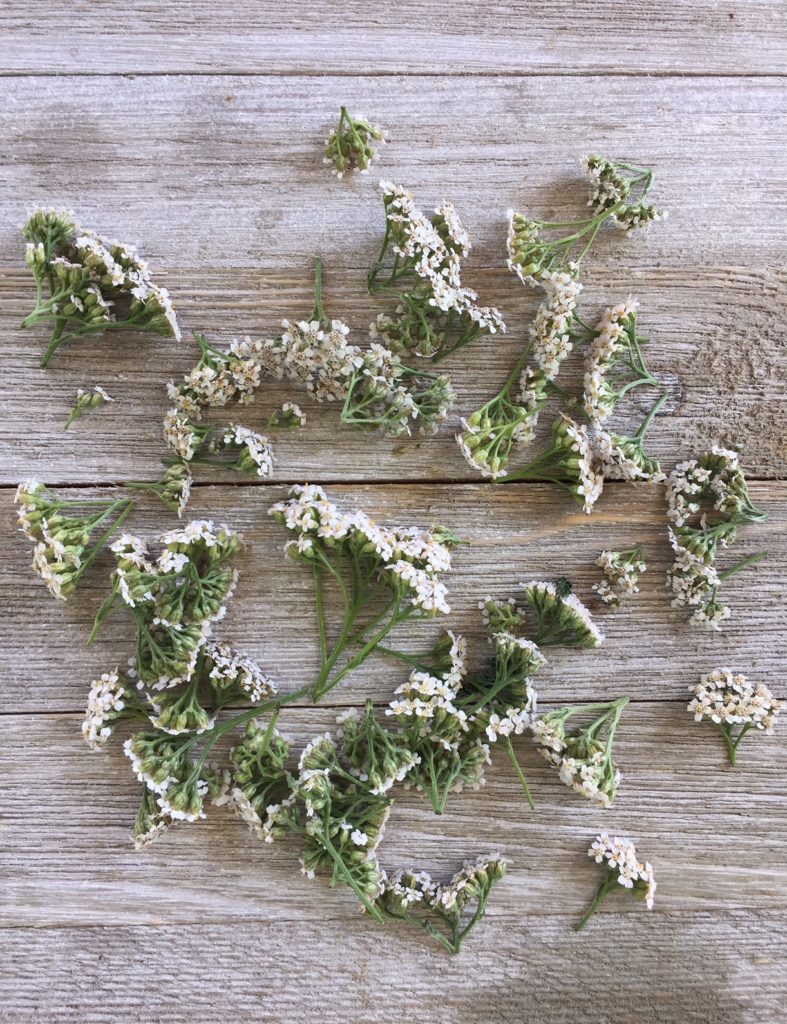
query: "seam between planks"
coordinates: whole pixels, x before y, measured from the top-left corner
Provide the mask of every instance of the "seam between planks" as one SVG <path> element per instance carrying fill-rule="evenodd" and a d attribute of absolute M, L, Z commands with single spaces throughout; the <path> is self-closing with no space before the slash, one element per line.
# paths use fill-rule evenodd
<path fill-rule="evenodd" d="M 751 70 L 738 72 L 690 70 L 654 70 L 650 71 L 591 69 L 580 71 L 545 67 L 525 70 L 465 71 L 439 72 L 396 70 L 355 70 L 341 69 L 325 71 L 317 70 L 280 70 L 266 71 L 254 70 L 228 71 L 195 70 L 119 71 L 91 71 L 87 72 L 19 70 L 9 71 L 0 69 L 0 79 L 27 78 L 78 79 L 83 78 L 197 78 L 201 77 L 250 78 L 422 78 L 430 79 L 495 78 L 578 78 L 709 79 L 713 80 L 758 79 L 786 79 L 787 73 L 780 71 L 761 71 Z"/>
<path fill-rule="evenodd" d="M 237 927 L 258 924 L 272 924 L 272 918 L 261 915 L 236 918 L 211 918 L 210 922 L 178 920 L 170 923 L 133 922 L 135 923 L 115 922 L 103 924 L 72 922 L 55 922 L 50 924 L 20 923 L 0 924 L 0 932 L 27 931 L 49 932 L 74 930 L 103 932 L 119 928 L 129 930 L 143 929 L 175 930 L 187 923 L 193 928 L 201 929 Z M 763 918 L 770 921 L 787 920 L 787 912 L 772 910 L 766 911 L 740 905 L 732 909 L 672 910 L 659 915 L 665 919 L 735 919 L 741 916 Z M 492 922 L 520 921 L 523 917 L 535 918 L 576 920 L 577 914 L 576 909 L 564 911 L 556 908 L 551 910 L 519 910 L 515 913 L 505 912 L 487 913 L 487 921 Z M 324 915 L 320 913 L 319 924 L 347 924 L 347 916 Z M 303 916 L 293 917 L 278 915 L 273 923 L 304 923 Z M 605 916 L 621 919 L 637 911 L 604 910 Z"/>

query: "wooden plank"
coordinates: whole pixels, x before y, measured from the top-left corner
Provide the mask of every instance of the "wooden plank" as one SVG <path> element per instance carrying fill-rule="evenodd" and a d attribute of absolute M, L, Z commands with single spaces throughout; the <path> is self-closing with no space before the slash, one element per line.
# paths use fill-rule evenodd
<path fill-rule="evenodd" d="M 783 915 L 732 913 L 692 916 L 631 914 L 604 923 L 605 935 L 590 929 L 577 936 L 560 916 L 484 922 L 467 942 L 465 955 L 452 959 L 426 946 L 418 936 L 356 920 L 351 931 L 336 931 L 328 921 L 312 932 L 300 925 L 260 920 L 243 927 L 219 923 L 194 927 L 63 928 L 57 931 L 13 930 L 0 934 L 6 967 L 0 985 L 7 1024 L 44 1020 L 49 1024 L 99 1024 L 128 1018 L 130 1006 L 148 1024 L 189 1024 L 223 1018 L 246 1024 L 263 1020 L 278 1024 L 345 1024 L 350 1013 L 363 1021 L 483 1024 L 493 1016 L 501 1024 L 518 1024 L 524 1019 L 558 1023 L 575 1019 L 577 1001 L 581 1000 L 583 1021 L 594 1024 L 706 1024 L 710 1019 L 721 1024 L 782 1024 L 785 989 L 783 961 L 787 951 L 787 923 Z M 335 942 L 341 942 L 343 961 L 337 961 Z"/>
<path fill-rule="evenodd" d="M 746 472 L 755 477 L 783 477 L 787 471 L 787 421 L 783 383 L 787 369 L 787 350 L 769 325 L 777 322 L 787 279 L 771 273 L 706 269 L 689 282 L 681 272 L 653 269 L 633 275 L 628 281 L 642 300 L 642 325 L 653 340 L 649 363 L 672 397 L 650 430 L 648 449 L 668 466 L 718 442 L 741 451 Z M 0 278 L 0 328 L 5 328 L 7 390 L 2 399 L 0 481 L 9 485 L 34 474 L 55 482 L 96 482 L 108 479 L 156 479 L 165 450 L 160 423 L 168 406 L 164 381 L 178 379 L 196 362 L 196 346 L 188 341 L 180 346 L 150 338 L 98 341 L 64 351 L 47 372 L 37 368 L 45 335 L 17 329 L 29 305 L 30 283 L 21 271 Z M 238 421 L 262 431 L 270 413 L 285 401 L 299 401 L 307 415 L 304 429 L 275 438 L 277 481 L 325 478 L 340 480 L 432 479 L 477 481 L 480 476 L 465 463 L 454 439 L 460 420 L 497 392 L 522 347 L 535 302 L 513 290 L 510 277 L 503 271 L 484 271 L 475 276 L 484 295 L 512 312 L 510 333 L 466 350 L 445 364 L 459 398 L 437 436 L 387 438 L 340 426 L 338 407 L 311 402 L 301 388 L 268 379 L 253 406 L 212 411 L 204 419 L 215 424 Z M 310 311 L 310 286 L 306 276 L 219 271 L 209 274 L 196 270 L 173 277 L 186 324 L 207 327 L 212 337 L 223 342 L 245 332 L 273 334 L 283 313 L 306 317 Z M 363 292 L 358 274 L 349 280 L 342 273 L 329 277 L 332 306 L 356 327 L 355 340 L 365 345 L 364 329 L 379 309 Z M 77 390 L 96 381 L 109 390 L 117 403 L 62 431 Z M 628 293 L 613 270 L 591 275 L 589 307 L 594 316 L 603 304 Z M 614 426 L 633 433 L 655 398 L 644 390 L 623 406 Z M 577 394 L 581 389 L 582 359 L 578 353 L 567 361 L 560 379 Z M 196 476 L 205 481 L 238 479 L 202 466 Z M 541 418 L 541 436 L 547 434 L 559 406 L 554 401 Z M 539 444 L 514 459 L 514 466 L 534 456 Z M 326 443 L 331 443 L 330 465 L 325 460 Z"/>
<path fill-rule="evenodd" d="M 204 1 L 169 3 L 166 13 L 146 4 L 103 3 L 100 12 L 86 0 L 78 0 L 65 9 L 51 2 L 37 5 L 34 23 L 26 6 L 13 0 L 4 5 L 0 25 L 5 41 L 2 66 L 5 73 L 111 74 L 173 72 L 192 74 L 216 71 L 319 75 L 331 72 L 422 72 L 435 75 L 487 73 L 553 73 L 573 75 L 600 71 L 610 73 L 784 73 L 786 51 L 784 9 L 768 0 L 750 0 L 745 4 L 697 0 L 687 3 L 666 0 L 657 12 L 610 2 L 547 3 L 542 0 L 473 3 L 463 0 L 451 6 L 449 19 L 443 7 L 416 0 L 392 3 L 382 17 L 361 0 L 316 7 L 300 0 L 285 6 L 278 2 L 245 0 L 217 8 Z"/>
<path fill-rule="evenodd" d="M 619 614 L 597 611 L 607 638 L 600 650 L 582 653 L 555 648 L 539 679 L 544 700 L 609 699 L 624 693 L 649 701 L 683 700 L 688 686 L 716 666 L 729 664 L 777 687 L 787 657 L 785 612 L 787 484 L 757 484 L 752 487 L 752 500 L 769 514 L 767 523 L 741 531 L 740 540 L 719 564 L 727 565 L 754 551 L 768 549 L 769 559 L 724 583 L 734 615 L 719 635 L 693 630 L 683 612 L 671 610 L 663 576 L 671 560 L 660 490 L 628 485 L 611 486 L 590 518 L 583 515 L 564 492 L 551 485 L 330 487 L 327 493 L 344 508 L 362 507 L 384 524 L 445 524 L 470 543 L 457 549 L 448 583 L 453 613 L 442 623 L 416 623 L 401 640 L 417 651 L 426 649 L 439 628 L 449 626 L 466 633 L 477 665 L 487 656 L 477 604 L 486 594 L 508 597 L 523 580 L 569 575 L 579 595 L 593 606 L 591 586 L 600 578 L 594 563 L 601 550 L 644 543 L 649 569 L 642 578 L 642 591 Z M 0 602 L 8 636 L 0 657 L 5 693 L 3 711 L 82 710 L 90 678 L 126 661 L 131 651 L 128 619 L 120 614 L 111 619 L 94 649 L 84 647 L 95 612 L 106 594 L 111 561 L 106 554 L 69 603 L 53 602 L 29 566 L 31 545 L 20 533 L 0 538 L 0 555 L 4 569 Z M 216 633 L 249 650 L 287 691 L 317 676 L 318 658 L 311 575 L 282 554 L 286 533 L 265 514 L 285 492 L 280 487 L 198 487 L 189 510 L 192 517 L 213 517 L 242 531 L 250 547 L 238 562 L 242 577 L 229 614 Z M 402 678 L 399 666 L 381 658 L 370 662 L 328 698 L 339 706 L 371 698 L 384 702 Z M 173 523 L 162 507 L 144 497 L 126 526 L 151 538 Z"/>
<path fill-rule="evenodd" d="M 105 79 L 8 80 L 0 128 L 15 159 L 0 167 L 0 327 L 7 384 L 2 400 L 0 482 L 11 483 L 32 473 L 67 482 L 154 476 L 162 450 L 158 423 L 166 406 L 163 383 L 193 365 L 193 347 L 128 336 L 64 350 L 47 373 L 36 368 L 46 332 L 18 330 L 33 295 L 15 226 L 31 202 L 70 204 L 100 230 L 138 241 L 176 298 L 185 329 L 206 329 L 225 342 L 235 334 L 274 334 L 282 316 L 306 316 L 311 309 L 309 266 L 317 253 L 326 258 L 329 311 L 347 318 L 359 343 L 382 304 L 366 296 L 363 277 L 380 241 L 381 207 L 372 179 L 337 184 L 324 171 L 317 152 L 331 109 L 348 92 L 389 122 L 394 138 L 380 172 L 411 184 L 425 207 L 446 194 L 455 200 L 478 243 L 466 276 L 487 302 L 499 304 L 509 323 L 509 334 L 460 353 L 446 364 L 460 396 L 452 419 L 435 439 L 373 440 L 350 429 L 336 432 L 336 409 L 311 405 L 306 430 L 280 442 L 278 476 L 286 481 L 324 473 L 326 436 L 332 442 L 331 476 L 341 479 L 473 479 L 452 439 L 459 418 L 495 392 L 521 348 L 536 303 L 504 269 L 503 212 L 511 204 L 563 219 L 579 213 L 584 191 L 575 162 L 590 143 L 617 154 L 631 152 L 631 125 L 637 124 L 637 156 L 658 168 L 658 194 L 673 216 L 642 239 L 606 235 L 587 269 L 586 315 L 633 291 L 643 300 L 642 326 L 653 339 L 651 362 L 674 397 L 652 432 L 654 451 L 669 462 L 717 440 L 744 449 L 747 470 L 759 476 L 784 476 L 787 466 L 783 384 L 787 355 L 777 328 L 787 292 L 781 225 L 787 203 L 779 169 L 787 125 L 781 88 L 761 79 L 734 82 L 588 79 L 579 91 L 566 79 L 520 83 L 506 79 L 422 83 L 409 79 L 273 80 L 212 78 L 171 79 L 164 90 L 152 79 L 119 80 L 108 90 Z M 96 380 L 119 401 L 64 435 L 62 425 L 77 388 Z M 243 415 L 255 427 L 285 398 L 298 398 L 296 389 L 267 384 L 258 404 Z M 476 133 L 455 122 L 455 109 L 466 103 L 494 137 L 480 153 Z M 578 384 L 578 360 L 564 369 L 564 383 Z M 632 425 L 642 416 L 644 398 L 623 417 Z M 725 136 L 725 163 L 716 162 L 717 139 Z M 687 104 L 699 112 L 687 123 Z"/>
<path fill-rule="evenodd" d="M 21 265 L 18 226 L 29 203 L 73 206 L 87 226 L 139 244 L 154 268 L 169 272 L 186 268 L 304 269 L 319 254 L 332 266 L 368 269 L 382 237 L 377 179 L 381 176 L 408 185 L 426 210 L 445 197 L 455 202 L 476 245 L 470 267 L 503 267 L 506 208 L 524 208 L 537 215 L 563 221 L 587 209 L 579 161 L 590 149 L 652 166 L 658 175 L 654 198 L 671 214 L 644 238 L 622 239 L 611 230 L 599 244 L 592 265 L 613 259 L 621 278 L 633 267 L 733 267 L 740 262 L 781 268 L 784 241 L 780 226 L 787 200 L 781 167 L 787 123 L 782 81 L 756 78 L 714 79 L 584 78 L 581 85 L 555 77 L 533 80 L 497 77 L 456 81 L 450 78 L 384 77 L 261 79 L 244 76 L 201 75 L 193 77 L 107 79 L 93 76 L 72 79 L 22 78 L 6 81 L 0 127 L 7 141 L 2 166 L 0 263 Z M 370 173 L 338 182 L 322 163 L 325 136 L 335 123 L 340 102 L 365 113 L 387 130 L 390 140 Z M 724 138 L 724 160 L 717 159 L 720 138 Z"/>
<path fill-rule="evenodd" d="M 516 742 L 537 806 L 531 813 L 504 752 L 499 753 L 483 790 L 452 795 L 444 816 L 436 817 L 419 794 L 400 790 L 379 856 L 388 870 L 415 863 L 437 877 L 450 876 L 466 858 L 498 850 L 510 860 L 509 874 L 490 912 L 491 916 L 558 914 L 576 918 L 596 890 L 599 872 L 585 854 L 599 828 L 633 837 L 658 874 L 658 912 L 736 909 L 787 910 L 787 811 L 777 795 L 787 764 L 787 752 L 778 738 L 749 737 L 736 770 L 725 766 L 722 741 L 709 728 L 696 725 L 683 704 L 637 704 L 627 709 L 615 741 L 623 782 L 614 808 L 600 811 L 565 788 L 526 738 Z M 128 839 L 140 793 L 118 742 L 105 753 L 93 754 L 83 745 L 77 716 L 6 717 L 3 732 L 3 824 L 5 877 L 0 924 L 13 927 L 267 920 L 298 920 L 304 925 L 326 916 L 356 928 L 359 910 L 352 894 L 304 879 L 298 869 L 296 844 L 264 845 L 227 808 L 211 808 L 206 821 L 177 827 L 150 849 L 136 854 Z M 335 713 L 323 708 L 283 711 L 280 725 L 299 751 L 312 736 L 334 727 Z M 635 901 L 610 900 L 607 909 L 613 913 L 639 912 Z"/>

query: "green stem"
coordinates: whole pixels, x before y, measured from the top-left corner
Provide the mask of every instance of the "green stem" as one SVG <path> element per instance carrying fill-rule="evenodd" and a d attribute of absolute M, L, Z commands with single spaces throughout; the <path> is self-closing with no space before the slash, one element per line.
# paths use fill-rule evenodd
<path fill-rule="evenodd" d="M 602 882 L 590 906 L 587 911 L 575 926 L 575 931 L 581 931 L 590 919 L 596 912 L 601 904 L 617 883 L 613 873 L 611 874 L 605 869 L 607 877 Z"/>
<path fill-rule="evenodd" d="M 640 426 L 635 436 L 636 440 L 643 440 L 652 421 L 668 399 L 669 395 L 665 392 L 654 405 Z"/>
<path fill-rule="evenodd" d="M 509 757 L 522 787 L 531 810 L 535 810 L 535 805 L 526 779 L 513 750 L 513 744 L 509 735 L 505 739 Z"/>
<path fill-rule="evenodd" d="M 743 569 L 764 559 L 768 556 L 768 551 L 761 551 L 746 557 L 731 567 L 718 574 L 719 580 L 723 580 L 729 577 Z"/>
<path fill-rule="evenodd" d="M 66 325 L 66 320 L 61 318 L 58 322 L 48 347 L 39 365 L 42 368 L 46 368 L 54 354 L 65 339 L 62 335 Z"/>

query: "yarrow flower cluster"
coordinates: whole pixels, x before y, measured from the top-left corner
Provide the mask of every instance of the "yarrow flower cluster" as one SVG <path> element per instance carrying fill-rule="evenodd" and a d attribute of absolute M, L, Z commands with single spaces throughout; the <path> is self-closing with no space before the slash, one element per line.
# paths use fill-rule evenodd
<path fill-rule="evenodd" d="M 532 581 L 522 586 L 535 623 L 534 642 L 541 647 L 552 645 L 592 648 L 600 646 L 604 639 L 603 634 L 593 621 L 589 611 L 577 596 L 572 593 L 569 581 L 561 580 L 557 584 L 541 581 Z"/>
<path fill-rule="evenodd" d="M 210 638 L 212 624 L 223 617 L 237 574 L 225 564 L 240 549 L 240 537 L 223 527 L 216 529 L 211 522 L 197 521 L 161 537 L 162 551 L 154 561 L 142 539 L 125 534 L 112 547 L 118 562 L 113 578 L 113 592 L 98 614 L 93 636 L 98 632 L 119 596 L 132 613 L 137 630 L 136 651 L 125 676 L 116 669 L 92 682 L 82 734 L 92 750 L 101 750 L 121 721 L 145 725 L 126 740 L 123 747 L 144 790 L 134 832 L 135 845 L 140 849 L 159 838 L 173 821 L 196 821 L 204 818 L 206 799 L 243 806 L 238 794 L 227 795 L 232 781 L 235 790 L 244 786 L 242 773 L 231 780 L 227 772 L 206 761 L 208 752 L 223 733 L 286 699 L 277 697 L 277 686 L 250 657 Z M 221 710 L 232 703 L 252 704 L 252 708 L 217 725 Z M 246 737 L 247 748 L 251 744 L 255 729 L 250 724 Z M 236 751 L 234 763 L 237 770 L 243 758 Z M 194 745 L 198 740 L 204 744 L 199 757 Z"/>
<path fill-rule="evenodd" d="M 376 430 L 395 436 L 418 430 L 429 434 L 445 418 L 455 398 L 449 377 L 406 366 L 392 350 L 374 341 L 366 351 L 348 342 L 349 327 L 339 320 L 328 320 L 322 304 L 322 270 L 319 260 L 316 266 L 315 307 L 310 320 L 294 324 L 287 320 L 283 321 L 283 333 L 277 338 L 253 344 L 250 349 L 266 371 L 281 379 L 285 377 L 305 385 L 309 393 L 318 401 L 338 401 L 342 403 L 341 422 L 365 430 Z"/>
<path fill-rule="evenodd" d="M 642 549 L 639 545 L 633 548 L 621 551 L 604 550 L 595 563 L 603 570 L 604 578 L 600 583 L 594 584 L 593 588 L 598 594 L 602 602 L 614 609 L 619 608 L 623 598 L 639 592 L 637 585 L 639 578 L 646 570 Z"/>
<path fill-rule="evenodd" d="M 722 572 L 718 572 L 715 566 L 718 549 L 727 547 L 734 541 L 740 526 L 763 521 L 766 517 L 750 500 L 747 484 L 736 453 L 720 447 L 713 447 L 710 451 L 676 466 L 667 482 L 669 537 L 675 556 L 666 584 L 673 594 L 673 607 L 693 607 L 692 622 L 718 631 L 731 610 L 717 599 L 721 583 L 732 574 L 765 557 L 765 552 L 751 556 Z"/>
<path fill-rule="evenodd" d="M 624 302 L 606 309 L 590 336 L 585 365 L 583 403 L 584 409 L 593 426 L 600 426 L 611 416 L 623 396 L 638 387 L 645 386 L 657 387 L 658 383 L 648 369 L 642 351 L 642 345 L 648 340 L 639 335 L 637 321 L 638 301 L 630 297 Z"/>
<path fill-rule="evenodd" d="M 331 173 L 340 179 L 346 174 L 354 170 L 367 173 L 372 162 L 377 156 L 375 143 L 385 143 L 384 133 L 380 128 L 369 123 L 363 116 L 351 117 L 346 107 L 341 106 L 338 125 L 327 138 L 323 163 L 332 167 Z"/>
<path fill-rule="evenodd" d="M 449 794 L 460 791 L 466 787 L 476 789 L 483 785 L 485 767 L 492 762 L 484 727 L 459 705 L 466 648 L 464 639 L 448 632 L 432 653 L 435 664 L 428 669 L 415 669 L 406 682 L 398 688 L 385 713 L 394 718 L 409 748 L 417 754 L 418 760 L 407 781 L 427 795 L 436 814 L 443 814 Z"/>
<path fill-rule="evenodd" d="M 274 456 L 269 438 L 245 427 L 236 425 L 231 425 L 217 433 L 208 446 L 210 454 L 233 455 L 232 459 L 223 458 L 222 463 L 223 467 L 266 478 L 273 474 Z"/>
<path fill-rule="evenodd" d="M 193 335 L 200 349 L 200 359 L 178 386 L 171 382 L 167 385 L 167 394 L 175 409 L 187 417 L 197 421 L 201 419 L 203 408 L 225 407 L 233 398 L 243 405 L 252 403 L 261 382 L 261 369 L 258 362 L 249 356 L 243 355 L 245 342 L 234 341 L 227 352 L 210 345 L 204 334 L 194 331 Z"/>
<path fill-rule="evenodd" d="M 68 500 L 57 498 L 40 481 L 30 480 L 19 484 L 14 502 L 19 505 L 18 522 L 20 529 L 34 544 L 33 568 L 46 584 L 53 597 L 65 600 L 73 593 L 79 581 L 97 557 L 105 543 L 130 512 L 133 505 L 131 499 Z M 100 530 L 102 535 L 94 541 L 95 536 Z"/>
<path fill-rule="evenodd" d="M 66 423 L 64 429 L 67 431 L 73 422 L 89 410 L 114 401 L 114 399 L 99 385 L 95 385 L 91 393 L 81 388 L 78 389 L 75 403 L 71 409 Z"/>
<path fill-rule="evenodd" d="M 719 668 L 704 676 L 697 685 L 689 688 L 693 696 L 686 709 L 694 715 L 695 721 L 710 721 L 718 730 L 725 740 L 731 764 L 736 765 L 738 747 L 744 736 L 753 729 L 771 734 L 783 702 L 776 699 L 765 684 L 750 684 L 744 674 L 732 672 L 729 668 Z"/>
<path fill-rule="evenodd" d="M 588 856 L 603 868 L 603 880 L 588 910 L 575 927 L 577 931 L 581 930 L 596 912 L 603 901 L 619 885 L 631 892 L 634 897 L 644 902 L 649 911 L 653 908 L 656 889 L 654 870 L 649 862 L 640 862 L 634 845 L 630 840 L 603 832 L 599 834 L 588 850 Z"/>
<path fill-rule="evenodd" d="M 352 889 L 366 911 L 380 923 L 386 919 L 375 903 L 383 888 L 383 873 L 378 860 L 377 850 L 383 838 L 392 803 L 389 796 L 374 792 L 360 776 L 367 773 L 365 759 L 356 757 L 354 764 L 328 732 L 310 741 L 300 756 L 297 775 L 288 776 L 289 795 L 267 807 L 262 829 L 263 839 L 272 841 L 293 833 L 299 836 L 302 846 L 300 861 L 302 872 L 312 880 L 320 870 L 329 870 L 334 882 L 341 881 Z"/>
<path fill-rule="evenodd" d="M 35 278 L 37 289 L 36 307 L 23 321 L 23 328 L 46 322 L 53 323 L 53 334 L 41 365 L 46 366 L 57 349 L 68 340 L 82 338 L 108 330 L 123 328 L 149 332 L 180 340 L 180 331 L 167 290 L 156 285 L 145 262 L 134 247 L 116 240 L 108 241 L 92 231 L 78 227 L 72 212 L 52 209 L 37 209 L 29 218 L 21 233 L 27 241 L 26 261 Z"/>
<path fill-rule="evenodd" d="M 611 217 L 633 223 L 634 213 L 627 213 L 633 188 L 641 201 L 652 186 L 653 172 L 615 164 L 593 157 L 585 165 L 595 189 L 591 201 L 595 211 L 589 219 L 571 225 L 577 230 L 556 239 L 545 238 L 543 233 L 563 228 L 564 224 L 535 221 L 520 213 L 509 211 L 507 242 L 508 268 L 526 285 L 542 289 L 546 293 L 530 330 L 529 342 L 499 393 L 462 422 L 463 432 L 456 437 L 468 465 L 494 479 L 507 475 L 510 458 L 516 449 L 525 447 L 533 441 L 540 413 L 551 393 L 565 393 L 554 384 L 562 364 L 572 350 L 575 338 L 582 335 L 576 310 L 582 286 L 579 280 L 579 269 L 603 223 Z M 615 201 L 596 208 L 597 172 L 602 165 L 618 169 L 619 177 L 629 183 Z M 588 402 L 610 398 L 604 386 L 601 364 L 592 367 L 586 383 L 591 395 Z M 598 329 L 604 336 L 603 343 L 609 348 L 613 330 L 604 330 L 603 322 Z M 629 311 L 620 309 L 616 316 L 627 316 Z M 644 225 L 644 213 L 639 217 Z"/>
<path fill-rule="evenodd" d="M 155 494 L 167 507 L 181 518 L 188 504 L 193 480 L 188 462 L 176 458 L 168 467 L 160 480 L 153 482 L 138 481 L 134 482 L 126 482 L 125 486 L 138 490 L 147 490 Z"/>
<path fill-rule="evenodd" d="M 211 624 L 222 618 L 237 581 L 237 572 L 227 564 L 242 547 L 242 538 L 226 527 L 215 527 L 211 521 L 197 520 L 161 536 L 161 553 L 153 559 L 144 540 L 131 535 L 123 535 L 111 545 L 117 561 L 111 594 L 98 614 L 91 640 L 95 637 L 118 600 L 132 611 L 137 631 L 135 671 L 141 683 L 158 691 L 175 687 L 192 679 L 199 654 L 211 632 Z"/>
<path fill-rule="evenodd" d="M 461 263 L 471 249 L 469 238 L 453 205 L 448 202 L 440 203 L 431 219 L 415 207 L 412 193 L 390 182 L 381 182 L 386 222 L 386 228 L 379 257 L 368 275 L 369 292 L 396 292 L 399 302 L 393 315 L 380 314 L 371 327 L 373 338 L 379 338 L 395 353 L 410 353 L 439 360 L 483 336 L 505 331 L 505 325 L 498 309 L 479 306 L 477 293 L 461 284 Z M 397 289 L 403 282 L 408 287 L 403 291 Z"/>
<path fill-rule="evenodd" d="M 452 954 L 459 953 L 463 941 L 472 929 L 484 916 L 491 889 L 505 876 L 506 862 L 500 855 L 491 854 L 468 862 L 447 883 L 435 884 L 428 873 L 403 868 L 390 876 L 384 875 L 382 891 L 375 902 L 387 918 L 406 921 L 425 931 L 439 942 Z"/>
<path fill-rule="evenodd" d="M 292 536 L 285 549 L 290 556 L 311 565 L 315 576 L 317 613 L 321 643 L 322 667 L 311 691 L 317 700 L 350 672 L 356 669 L 393 628 L 408 618 L 448 613 L 447 591 L 439 576 L 451 567 L 450 546 L 453 542 L 452 536 L 440 528 L 427 531 L 414 527 L 387 528 L 379 526 L 362 510 L 344 512 L 331 502 L 322 488 L 311 485 L 297 485 L 289 491 L 290 498 L 274 505 L 269 512 Z M 343 619 L 339 637 L 333 645 L 329 645 L 324 592 L 329 581 L 338 587 L 343 604 Z M 378 598 L 384 602 L 384 613 L 376 615 L 363 629 L 361 622 L 369 607 Z M 358 651 L 339 669 L 338 660 L 350 646 L 354 636 L 358 638 Z"/>
<path fill-rule="evenodd" d="M 603 489 L 604 477 L 598 466 L 587 429 L 562 412 L 554 423 L 552 445 L 548 450 L 524 467 L 508 475 L 505 482 L 513 482 L 530 479 L 551 479 L 570 493 L 586 514 L 590 514 Z"/>
<path fill-rule="evenodd" d="M 547 713 L 533 723 L 533 734 L 540 753 L 546 761 L 558 769 L 560 780 L 580 795 L 605 808 L 610 806 L 615 798 L 620 780 L 620 773 L 612 757 L 614 735 L 623 710 L 629 702 L 628 696 L 616 701 L 567 707 Z M 585 716 L 595 712 L 601 712 L 595 720 L 587 725 L 570 728 L 570 719 L 575 716 Z"/>

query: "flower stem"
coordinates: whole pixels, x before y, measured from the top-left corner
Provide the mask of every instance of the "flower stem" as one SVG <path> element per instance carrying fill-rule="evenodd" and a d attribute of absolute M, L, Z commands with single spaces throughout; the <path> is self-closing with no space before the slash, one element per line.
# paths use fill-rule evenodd
<path fill-rule="evenodd" d="M 512 764 L 522 787 L 531 810 L 535 810 L 535 805 L 526 779 L 513 750 L 513 745 L 510 736 L 505 737 L 508 753 Z"/>
<path fill-rule="evenodd" d="M 575 931 L 581 931 L 596 912 L 609 893 L 617 883 L 614 876 L 607 872 L 607 876 L 602 882 L 590 906 L 587 911 L 575 926 Z"/>
<path fill-rule="evenodd" d="M 723 580 L 731 576 L 739 571 L 764 559 L 768 556 L 768 551 L 760 551 L 745 558 L 729 568 L 718 574 L 719 580 Z"/>

